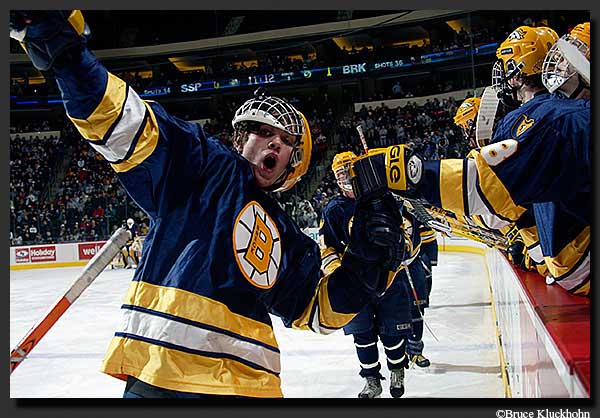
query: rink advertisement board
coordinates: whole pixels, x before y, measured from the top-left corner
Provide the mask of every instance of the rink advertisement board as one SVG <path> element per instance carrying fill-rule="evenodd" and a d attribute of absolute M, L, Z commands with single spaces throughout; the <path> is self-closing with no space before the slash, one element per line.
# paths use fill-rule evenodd
<path fill-rule="evenodd" d="M 106 241 L 99 241 L 97 242 L 93 242 L 79 243 L 77 244 L 78 248 L 78 260 L 90 260 L 102 247 Z"/>
<path fill-rule="evenodd" d="M 56 261 L 56 245 L 49 245 L 47 246 L 42 246 L 30 247 L 29 251 L 30 253 L 30 259 L 32 263 L 39 262 L 51 262 Z"/>
<path fill-rule="evenodd" d="M 14 247 L 10 247 L 10 263 L 11 269 L 18 269 L 44 267 L 54 267 L 83 266 L 96 254 L 105 242 L 105 241 L 57 244 L 38 245 Z"/>
<path fill-rule="evenodd" d="M 29 248 L 19 248 L 15 249 L 15 261 L 17 264 L 28 263 L 30 262 L 30 255 Z"/>

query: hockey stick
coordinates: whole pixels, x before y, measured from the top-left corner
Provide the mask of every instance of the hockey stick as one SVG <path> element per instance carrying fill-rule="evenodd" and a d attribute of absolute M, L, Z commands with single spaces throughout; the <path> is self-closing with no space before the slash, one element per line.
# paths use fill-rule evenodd
<path fill-rule="evenodd" d="M 452 216 L 452 213 L 437 207 L 432 206 L 427 209 L 433 216 L 447 223 L 453 234 L 482 243 L 501 250 L 506 251 L 518 233 L 518 229 L 514 227 L 504 235 L 498 233 L 494 231 L 486 229 L 478 225 L 463 222 Z"/>
<path fill-rule="evenodd" d="M 22 362 L 50 329 L 83 292 L 96 278 L 99 275 L 131 237 L 130 231 L 125 228 L 119 228 L 87 264 L 84 268 L 82 272 L 63 296 L 53 305 L 48 313 L 35 325 L 31 329 L 20 342 L 11 352 L 10 357 L 10 372 L 11 374 Z"/>
<path fill-rule="evenodd" d="M 403 197 L 401 199 L 408 203 L 406 207 L 409 212 L 422 223 L 430 227 L 435 230 L 446 233 L 452 232 L 451 228 L 447 225 L 437 221 L 433 217 L 430 213 L 421 202 L 415 199 L 411 199 Z"/>
<path fill-rule="evenodd" d="M 481 98 L 479 110 L 477 117 L 475 134 L 478 147 L 483 147 L 489 143 L 493 134 L 493 130 L 496 114 L 498 110 L 499 100 L 497 93 L 491 86 L 485 88 Z"/>
<path fill-rule="evenodd" d="M 412 277 L 409 270 L 409 266 L 405 264 L 405 268 L 407 275 L 408 280 L 412 291 L 413 297 L 415 300 L 415 304 L 417 307 L 422 320 L 424 324 L 436 341 L 439 342 L 439 340 L 433 331 L 425 320 L 424 315 L 419 304 L 418 294 L 417 294 Z"/>

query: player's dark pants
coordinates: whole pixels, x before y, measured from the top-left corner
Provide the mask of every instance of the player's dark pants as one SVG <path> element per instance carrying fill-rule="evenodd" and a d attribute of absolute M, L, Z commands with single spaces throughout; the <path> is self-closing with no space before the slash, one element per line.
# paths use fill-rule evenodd
<path fill-rule="evenodd" d="M 146 383 L 131 376 L 128 376 L 123 398 L 244 398 L 240 396 L 203 394 L 183 392 L 175 391 L 154 386 Z"/>
<path fill-rule="evenodd" d="M 365 307 L 343 330 L 346 335 L 352 334 L 361 367 L 359 375 L 363 377 L 372 376 L 377 376 L 381 378 L 380 371 L 379 354 L 377 343 L 379 338 L 383 344 L 387 360 L 388 370 L 398 369 L 408 365 L 408 359 L 405 354 L 405 346 L 407 338 L 411 335 L 410 295 L 404 282 L 398 276 L 395 281 L 382 297 Z"/>

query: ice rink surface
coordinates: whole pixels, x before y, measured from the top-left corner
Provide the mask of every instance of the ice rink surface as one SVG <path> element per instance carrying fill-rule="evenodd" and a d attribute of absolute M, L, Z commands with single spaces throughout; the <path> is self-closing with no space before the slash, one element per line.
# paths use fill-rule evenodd
<path fill-rule="evenodd" d="M 425 328 L 423 339 L 425 345 L 424 354 L 433 362 L 429 368 L 412 367 L 406 374 L 406 392 L 403 398 L 498 398 L 504 396 L 486 267 L 480 255 L 440 252 L 439 266 L 434 268 L 431 306 L 425 312 L 425 319 L 439 341 Z M 121 317 L 119 309 L 133 274 L 132 270 L 106 269 L 57 322 L 10 377 L 10 398 L 117 398 L 122 396 L 124 382 L 98 372 L 105 351 Z M 286 329 L 275 316 L 273 322 L 282 355 L 282 385 L 284 396 L 290 398 L 355 398 L 363 385 L 363 379 L 358 376 L 359 368 L 351 336 L 345 336 L 341 330 L 325 337 L 309 332 Z M 28 331 L 72 284 L 82 267 L 20 270 L 10 271 L 10 347 L 14 347 Z M 386 367 L 382 347 L 379 343 L 383 374 L 386 378 L 382 397 L 389 398 L 389 373 Z"/>

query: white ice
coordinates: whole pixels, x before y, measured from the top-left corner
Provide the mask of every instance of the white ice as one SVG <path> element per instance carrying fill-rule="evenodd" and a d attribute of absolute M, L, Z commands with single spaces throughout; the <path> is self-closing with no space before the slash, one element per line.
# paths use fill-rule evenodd
<path fill-rule="evenodd" d="M 406 392 L 403 398 L 503 398 L 504 389 L 492 315 L 491 298 L 485 264 L 479 255 L 440 252 L 439 266 L 434 268 L 431 306 L 425 312 L 425 318 L 435 337 L 425 328 L 423 339 L 425 346 L 424 354 L 433 362 L 429 368 L 412 367 L 406 374 Z M 122 396 L 124 382 L 98 372 L 105 351 L 120 319 L 120 307 L 133 272 L 122 269 L 106 269 L 58 321 L 10 377 L 10 398 L 109 398 Z M 359 368 L 351 336 L 345 336 L 341 330 L 327 336 L 286 329 L 277 318 L 272 318 L 282 354 L 282 389 L 286 398 L 355 398 L 364 384 L 358 374 Z M 70 286 L 82 267 L 22 270 L 10 271 L 10 346 L 14 347 L 29 330 Z M 382 397 L 390 397 L 387 387 L 389 380 L 382 347 L 380 347 L 384 390 Z"/>

